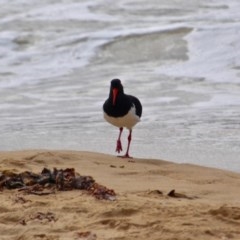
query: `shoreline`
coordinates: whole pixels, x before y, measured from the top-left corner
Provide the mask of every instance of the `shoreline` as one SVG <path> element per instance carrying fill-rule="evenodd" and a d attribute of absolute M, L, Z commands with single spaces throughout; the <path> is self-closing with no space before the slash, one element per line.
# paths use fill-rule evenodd
<path fill-rule="evenodd" d="M 240 235 L 239 225 L 240 221 L 240 195 L 239 190 L 240 174 L 229 171 L 187 164 L 179 164 L 161 160 L 145 159 L 136 159 L 132 162 L 106 154 L 80 151 L 24 150 L 26 151 L 0 152 L 0 171 L 9 170 L 16 172 L 27 171 L 38 173 L 45 167 L 51 169 L 55 167 L 59 168 L 73 168 L 81 175 L 91 176 L 99 183 L 116 191 L 116 201 L 98 200 L 80 190 L 64 191 L 58 191 L 54 194 L 45 196 L 39 196 L 23 193 L 16 190 L 5 190 L 0 191 L 2 201 L 0 229 L 3 239 L 127 239 L 176 239 L 180 240 L 191 239 L 209 240 L 230 239 L 239 239 Z"/>

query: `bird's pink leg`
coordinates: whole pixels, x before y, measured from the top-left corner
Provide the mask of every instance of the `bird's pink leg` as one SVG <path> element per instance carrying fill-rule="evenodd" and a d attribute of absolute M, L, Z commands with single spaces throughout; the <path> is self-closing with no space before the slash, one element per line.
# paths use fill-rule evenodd
<path fill-rule="evenodd" d="M 125 158 L 133 158 L 129 156 L 129 150 L 132 137 L 132 131 L 130 128 L 128 138 L 128 144 L 126 154 L 121 157 Z"/>
<path fill-rule="evenodd" d="M 121 136 L 123 129 L 123 127 L 121 127 L 120 129 L 119 127 L 119 132 L 120 130 L 119 135 L 117 140 L 116 151 L 116 152 L 120 153 L 122 151 Z"/>

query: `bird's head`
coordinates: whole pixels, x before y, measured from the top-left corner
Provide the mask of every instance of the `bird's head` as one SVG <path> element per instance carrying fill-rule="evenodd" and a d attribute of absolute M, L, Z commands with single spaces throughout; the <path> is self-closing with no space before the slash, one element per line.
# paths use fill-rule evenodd
<path fill-rule="evenodd" d="M 118 79 L 113 79 L 111 82 L 110 93 L 110 97 L 112 100 L 113 107 L 116 104 L 116 100 L 118 95 L 123 93 L 123 87 L 120 80 Z"/>

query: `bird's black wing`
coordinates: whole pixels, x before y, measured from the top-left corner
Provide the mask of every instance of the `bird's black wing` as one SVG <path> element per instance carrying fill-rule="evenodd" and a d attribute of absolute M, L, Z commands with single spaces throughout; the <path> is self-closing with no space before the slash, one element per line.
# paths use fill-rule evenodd
<path fill-rule="evenodd" d="M 141 117 L 142 115 L 142 107 L 141 103 L 138 98 L 134 97 L 136 96 L 128 95 L 129 98 L 131 98 L 132 103 L 135 105 L 136 111 L 137 116 Z"/>

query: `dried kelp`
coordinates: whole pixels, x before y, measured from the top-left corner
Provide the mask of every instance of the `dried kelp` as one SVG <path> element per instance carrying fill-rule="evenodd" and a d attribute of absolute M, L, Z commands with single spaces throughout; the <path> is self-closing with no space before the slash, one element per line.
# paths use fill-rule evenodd
<path fill-rule="evenodd" d="M 90 176 L 82 176 L 75 172 L 75 168 L 58 169 L 54 168 L 52 171 L 46 168 L 44 168 L 40 174 L 32 173 L 34 172 L 27 171 L 17 174 L 8 170 L 0 172 L 0 189 L 3 190 L 4 188 L 9 189 L 17 189 L 26 193 L 30 194 L 41 195 L 45 195 L 49 194 L 56 193 L 56 191 L 66 191 L 76 189 L 81 190 L 85 190 L 96 198 L 98 199 L 115 200 L 116 196 L 114 190 L 108 188 L 95 182 L 95 180 Z"/>

